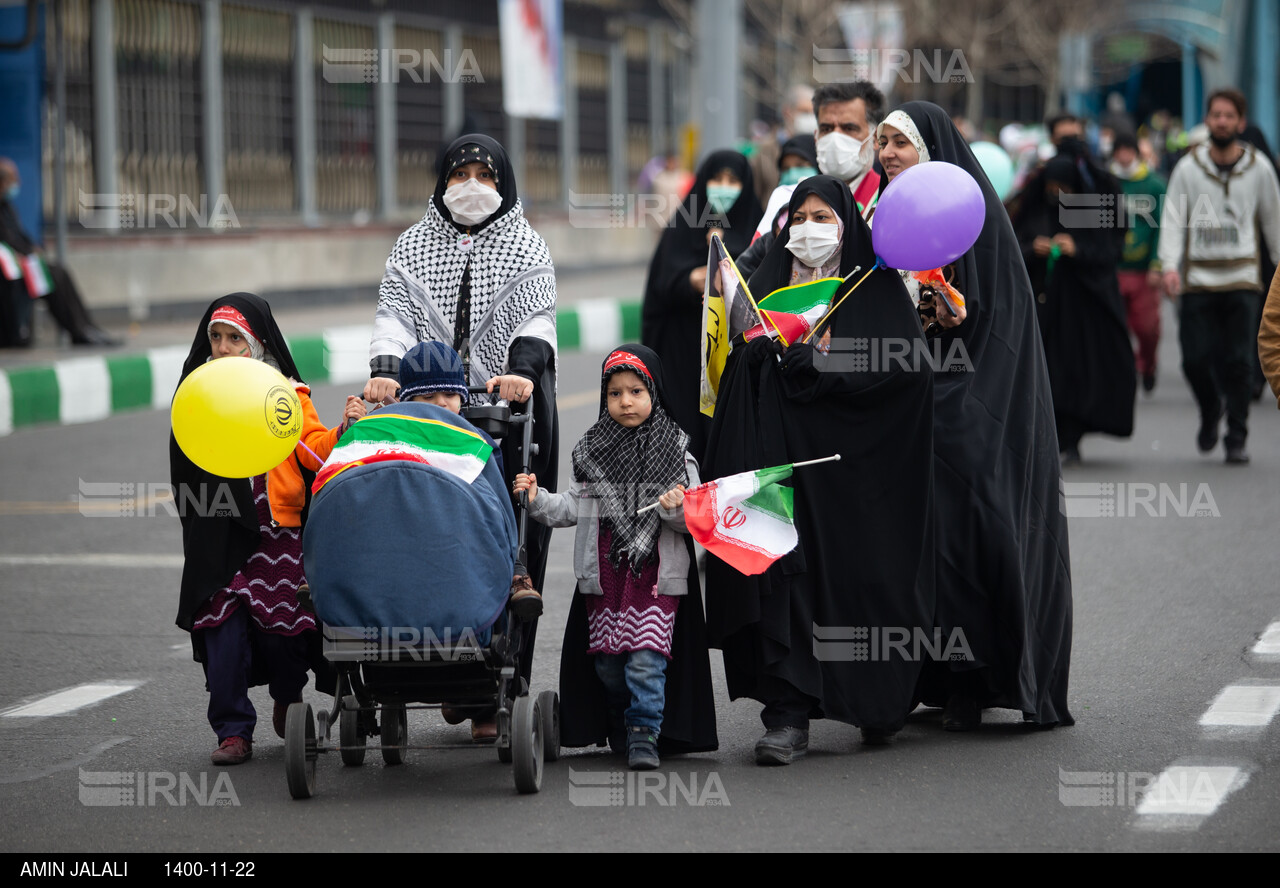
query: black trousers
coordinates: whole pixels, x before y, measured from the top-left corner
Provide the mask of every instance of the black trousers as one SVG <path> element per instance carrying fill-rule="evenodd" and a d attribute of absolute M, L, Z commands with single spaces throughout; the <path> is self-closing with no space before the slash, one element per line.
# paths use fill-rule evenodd
<path fill-rule="evenodd" d="M 47 263 L 55 288 L 44 297 L 51 314 L 59 325 L 68 332 L 74 342 L 87 342 L 89 334 L 95 327 L 77 289 L 75 284 L 68 271 L 61 264 Z"/>
<path fill-rule="evenodd" d="M 1188 292 L 1181 296 L 1179 331 L 1183 372 L 1199 405 L 1202 419 L 1212 422 L 1219 416 L 1225 399 L 1228 428 L 1224 443 L 1229 447 L 1244 446 L 1247 437 L 1253 357 L 1256 352 L 1258 304 L 1262 295 L 1253 289 L 1221 292 Z"/>

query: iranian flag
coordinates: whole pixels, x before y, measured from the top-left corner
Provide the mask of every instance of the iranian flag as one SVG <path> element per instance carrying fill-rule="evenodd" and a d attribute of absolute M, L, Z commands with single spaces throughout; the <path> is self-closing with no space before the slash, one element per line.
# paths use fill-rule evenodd
<path fill-rule="evenodd" d="M 443 421 L 396 414 L 375 414 L 358 419 L 343 435 L 317 475 L 312 490 L 316 493 L 330 480 L 348 468 L 385 461 L 408 461 L 428 464 L 455 475 L 470 485 L 481 474 L 494 448 L 480 434 Z"/>
<path fill-rule="evenodd" d="M 799 285 L 785 287 L 775 291 L 760 301 L 759 308 L 763 320 L 744 335 L 749 340 L 762 336 L 780 336 L 785 344 L 798 341 L 822 318 L 837 291 L 843 282 L 842 278 L 825 278 Z"/>
<path fill-rule="evenodd" d="M 22 277 L 23 273 L 20 264 L 20 257 L 6 244 L 0 242 L 0 272 L 6 280 L 15 281 Z"/>
<path fill-rule="evenodd" d="M 36 254 L 29 254 L 20 260 L 25 273 L 27 289 L 31 298 L 35 299 L 46 295 L 53 290 L 53 282 L 47 267 L 42 258 Z"/>
<path fill-rule="evenodd" d="M 693 537 L 710 552 L 745 575 L 758 575 L 797 545 L 798 537 L 793 521 L 793 489 L 778 483 L 791 477 L 793 466 L 789 464 L 730 476 L 700 485 L 685 492 L 683 507 L 686 525 Z"/>

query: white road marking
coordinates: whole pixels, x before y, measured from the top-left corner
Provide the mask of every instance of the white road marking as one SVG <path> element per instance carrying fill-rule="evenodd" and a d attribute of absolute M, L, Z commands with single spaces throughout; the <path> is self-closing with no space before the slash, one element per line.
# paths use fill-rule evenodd
<path fill-rule="evenodd" d="M 62 554 L 0 555 L 0 567 L 11 566 L 63 566 L 86 567 L 142 568 L 181 568 L 184 563 L 184 556 L 180 554 L 141 554 L 119 553 L 98 553 L 94 554 Z"/>
<path fill-rule="evenodd" d="M 1136 810 L 1140 817 L 1191 816 L 1205 817 L 1213 814 L 1230 793 L 1240 788 L 1247 782 L 1248 774 L 1240 768 L 1233 766 L 1171 766 L 1160 773 L 1152 782 L 1151 787 L 1144 795 Z"/>
<path fill-rule="evenodd" d="M 580 328 L 580 350 L 587 352 L 605 351 L 616 346 L 621 330 L 621 309 L 616 301 L 607 299 L 589 300 L 581 300 L 575 307 L 578 313 Z"/>
<path fill-rule="evenodd" d="M 131 681 L 122 680 L 118 681 L 104 681 L 85 684 L 63 690 L 33 701 L 10 708 L 0 713 L 5 717 L 41 717 L 65 715 L 84 707 L 93 705 L 114 696 L 128 692 L 142 685 L 145 680 L 137 680 Z"/>
<path fill-rule="evenodd" d="M 99 355 L 55 361 L 53 368 L 57 379 L 59 394 L 59 419 L 62 424 L 89 422 L 105 418 L 111 414 L 112 402 L 110 377 L 105 358 Z"/>
<path fill-rule="evenodd" d="M 1280 685 L 1232 685 L 1223 689 L 1208 710 L 1200 717 L 1199 724 L 1208 727 L 1226 726 L 1239 727 L 1259 727 L 1268 725 L 1280 709 Z"/>
<path fill-rule="evenodd" d="M 1280 622 L 1274 622 L 1267 627 L 1258 641 L 1250 651 L 1257 655 L 1280 656 Z"/>
<path fill-rule="evenodd" d="M 189 347 L 181 345 L 150 349 L 146 352 L 151 372 L 152 394 L 152 406 L 157 409 L 168 409 L 177 388 L 181 375 L 181 370 L 189 351 Z"/>
<path fill-rule="evenodd" d="M 329 376 L 328 384 L 341 385 L 366 382 L 369 377 L 369 345 L 373 332 L 372 325 L 356 325 L 352 326 L 326 328 L 322 333 L 325 351 L 325 361 Z"/>
<path fill-rule="evenodd" d="M 0 370 L 0 435 L 9 435 L 13 430 L 13 406 L 12 389 L 6 372 Z"/>

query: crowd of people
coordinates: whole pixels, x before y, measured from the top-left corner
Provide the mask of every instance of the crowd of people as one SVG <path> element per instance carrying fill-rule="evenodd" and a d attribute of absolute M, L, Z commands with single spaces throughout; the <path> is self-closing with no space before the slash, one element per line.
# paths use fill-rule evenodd
<path fill-rule="evenodd" d="M 255 721 L 248 684 L 269 682 L 279 722 L 315 662 L 315 621 L 298 602 L 302 562 L 281 557 L 297 549 L 298 481 L 372 405 L 412 394 L 459 412 L 479 387 L 533 410 L 537 448 L 526 471 L 514 440 L 502 442 L 501 474 L 532 517 L 525 574 L 514 576 L 510 596 L 532 621 L 520 670 L 529 679 L 551 527 L 575 526 L 573 603 L 562 649 L 563 742 L 571 747 L 608 743 L 639 770 L 658 766 L 660 752 L 711 750 L 718 746 L 707 650 L 721 649 L 730 697 L 758 700 L 764 731 L 753 752 L 760 765 L 787 765 L 807 753 L 811 720 L 832 719 L 859 727 L 864 744 L 885 745 L 919 704 L 939 708 L 942 729 L 974 731 L 988 708 L 1010 709 L 1037 728 L 1067 725 L 1073 601 L 1067 523 L 1059 504 L 1063 466 L 1078 461 L 1083 434 L 1131 435 L 1136 390 L 1154 388 L 1161 292 L 1178 299 L 1183 368 L 1202 412 L 1197 445 L 1211 451 L 1227 415 L 1226 462 L 1245 463 L 1252 344 L 1262 315 L 1259 229 L 1274 261 L 1280 258 L 1280 193 L 1271 159 L 1239 138 L 1247 118 L 1243 95 L 1223 89 L 1208 98 L 1208 140 L 1175 164 L 1168 184 L 1142 159 L 1138 134 L 1117 130 L 1102 161 L 1085 145 L 1082 121 L 1064 114 L 1048 123 L 1056 147 L 1011 200 L 996 192 L 960 127 L 938 105 L 913 101 L 892 109 L 871 83 L 847 83 L 793 93 L 787 131 L 770 152 L 712 151 L 684 185 L 667 162 L 646 173 L 684 191 L 649 265 L 641 341 L 612 348 L 601 367 L 599 417 L 572 450 L 572 479 L 560 483 L 554 271 L 546 244 L 525 218 L 511 164 L 498 142 L 475 133 L 460 137 L 441 154 L 437 186 L 422 220 L 401 235 L 387 262 L 374 319 L 369 382 L 331 430 L 308 411 L 305 444 L 283 467 L 237 486 L 238 518 L 183 515 L 186 561 L 178 623 L 190 631 L 208 677 L 216 764 L 248 759 Z M 681 509 L 685 491 L 703 481 L 832 455 L 841 461 L 791 477 L 798 545 L 761 574 L 748 576 L 711 554 L 705 560 L 705 611 L 695 551 Z M 936 273 L 957 301 L 909 270 L 884 267 L 871 239 L 882 194 L 906 170 L 925 163 L 952 163 L 973 178 L 981 193 L 983 224 L 975 244 Z M 719 236 L 754 296 L 833 277 L 843 281 L 829 309 L 803 339 L 765 335 L 734 342 L 709 417 L 701 410 L 704 302 L 711 237 Z M 201 322 L 183 376 L 205 361 L 236 353 L 274 363 L 305 398 L 306 390 L 265 302 L 237 293 L 215 302 Z M 892 645 L 862 656 L 822 656 L 819 640 L 841 626 L 957 640 L 952 656 L 909 656 Z M 850 343 L 892 342 L 964 355 L 960 367 L 849 360 Z M 209 481 L 173 444 L 174 485 Z M 1269 366 L 1280 368 L 1280 302 L 1270 306 Z M 472 738 L 494 740 L 493 712 L 472 712 Z M 1115 224 L 1123 209 L 1139 196 L 1152 202 L 1137 224 Z M 1176 213 L 1199 198 L 1210 208 L 1194 226 Z M 444 369 L 419 380 L 422 353 Z"/>

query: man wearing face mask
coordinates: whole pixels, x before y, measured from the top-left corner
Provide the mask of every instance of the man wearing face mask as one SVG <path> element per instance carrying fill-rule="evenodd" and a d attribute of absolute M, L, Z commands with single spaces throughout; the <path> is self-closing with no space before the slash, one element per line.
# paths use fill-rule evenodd
<path fill-rule="evenodd" d="M 1222 414 L 1227 415 L 1226 463 L 1240 465 L 1250 461 L 1245 447 L 1251 386 L 1252 357 L 1257 335 L 1258 303 L 1264 283 L 1260 280 L 1258 228 L 1269 247 L 1273 261 L 1280 262 L 1280 191 L 1276 171 L 1252 146 L 1238 139 L 1246 124 L 1247 101 L 1237 89 L 1220 89 L 1208 96 L 1206 121 L 1211 140 L 1188 152 L 1176 165 L 1170 178 L 1161 223 L 1159 250 L 1166 292 L 1179 300 L 1183 370 L 1202 412 L 1197 444 L 1202 453 L 1213 451 L 1218 441 Z"/>
<path fill-rule="evenodd" d="M 1125 218 L 1126 230 L 1123 251 L 1117 274 L 1120 290 L 1126 304 L 1128 325 L 1137 342 L 1136 366 L 1144 391 L 1151 392 L 1156 384 L 1156 360 L 1160 334 L 1160 265 L 1157 255 L 1160 230 L 1153 224 L 1167 188 L 1163 179 L 1140 159 L 1136 136 L 1122 131 L 1114 139 L 1110 171 L 1120 182 L 1129 212 Z"/>
<path fill-rule="evenodd" d="M 840 179 L 851 189 L 857 210 L 864 220 L 871 219 L 879 196 L 881 177 L 873 168 L 876 149 L 874 131 L 883 118 L 884 96 L 879 90 L 866 80 L 849 83 L 825 84 L 812 94 L 817 124 L 815 131 L 817 167 L 820 173 Z M 740 268 L 756 269 L 776 239 L 770 232 L 758 237 L 738 261 Z"/>
<path fill-rule="evenodd" d="M 859 212 L 865 220 L 873 214 L 878 195 L 881 177 L 873 168 L 875 157 L 874 131 L 883 118 L 884 97 L 880 91 L 867 81 L 858 81 L 851 83 L 825 84 L 815 91 L 813 101 L 818 123 L 815 133 L 818 165 L 821 173 L 844 181 L 852 193 Z"/>

